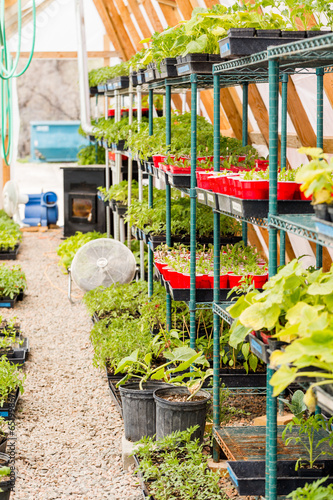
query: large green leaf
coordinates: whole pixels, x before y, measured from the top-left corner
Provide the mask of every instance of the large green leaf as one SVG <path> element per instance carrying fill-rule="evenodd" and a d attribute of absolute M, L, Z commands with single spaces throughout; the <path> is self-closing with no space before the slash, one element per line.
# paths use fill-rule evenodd
<path fill-rule="evenodd" d="M 244 326 L 249 327 L 255 330 L 259 330 L 263 328 L 270 330 L 274 328 L 278 320 L 281 310 L 277 304 L 273 304 L 269 307 L 264 303 L 259 302 L 252 305 L 242 313 L 240 317 L 240 321 Z"/>
<path fill-rule="evenodd" d="M 270 380 L 270 384 L 274 387 L 273 396 L 276 397 L 282 392 L 293 382 L 294 382 L 297 376 L 297 372 L 296 368 L 291 368 L 287 366 L 283 365 L 273 375 Z"/>
<path fill-rule="evenodd" d="M 239 320 L 233 323 L 230 331 L 230 335 L 229 342 L 230 346 L 236 349 L 239 344 L 244 341 L 246 337 L 252 330 L 252 328 L 248 328 L 241 324 Z"/>

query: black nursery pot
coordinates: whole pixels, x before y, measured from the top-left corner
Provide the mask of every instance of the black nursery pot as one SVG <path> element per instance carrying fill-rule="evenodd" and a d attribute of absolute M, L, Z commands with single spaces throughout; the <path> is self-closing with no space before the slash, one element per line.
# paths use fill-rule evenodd
<path fill-rule="evenodd" d="M 203 395 L 204 399 L 197 401 L 187 401 L 183 402 L 171 401 L 166 400 L 163 396 L 175 395 L 180 394 L 191 395 L 186 387 L 169 387 L 167 388 L 159 389 L 154 392 L 154 397 L 156 405 L 156 439 L 159 439 L 176 431 L 183 431 L 192 426 L 199 425 L 199 429 L 191 436 L 193 440 L 198 438 L 202 442 L 204 434 L 208 403 L 211 397 L 207 391 L 201 390 L 197 393 L 198 397 Z"/>
<path fill-rule="evenodd" d="M 156 432 L 156 418 L 155 403 L 153 395 L 155 390 L 167 386 L 164 383 L 151 381 L 143 384 L 143 390 L 140 390 L 138 382 L 128 383 L 120 387 L 120 392 L 122 404 L 122 409 L 124 422 L 125 438 L 130 441 L 135 442 L 139 440 L 144 436 L 148 436 L 152 437 Z"/>

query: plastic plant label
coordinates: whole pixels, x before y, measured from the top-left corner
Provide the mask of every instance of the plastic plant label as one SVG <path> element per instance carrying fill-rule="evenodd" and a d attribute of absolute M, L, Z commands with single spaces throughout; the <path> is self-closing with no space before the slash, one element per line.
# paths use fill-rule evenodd
<path fill-rule="evenodd" d="M 230 45 L 229 41 L 226 41 L 224 44 L 220 44 L 220 53 L 221 55 L 226 53 L 229 52 L 230 52 Z"/>
<path fill-rule="evenodd" d="M 215 199 L 214 195 L 210 194 L 207 194 L 207 199 L 210 203 L 214 203 L 215 205 Z"/>
<path fill-rule="evenodd" d="M 236 211 L 237 212 L 242 213 L 242 207 L 241 203 L 234 201 L 232 201 L 232 209 Z"/>
<path fill-rule="evenodd" d="M 177 70 L 178 72 L 178 74 L 182 74 L 190 70 L 190 68 L 189 64 L 186 64 L 182 66 L 178 66 Z"/>
<path fill-rule="evenodd" d="M 197 196 L 199 201 L 204 201 L 205 197 L 204 198 L 204 193 L 199 192 Z"/>

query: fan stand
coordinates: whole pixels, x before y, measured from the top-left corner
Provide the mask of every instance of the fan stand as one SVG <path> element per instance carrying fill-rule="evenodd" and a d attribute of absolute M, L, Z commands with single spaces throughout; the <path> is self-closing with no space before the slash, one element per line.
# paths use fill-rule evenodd
<path fill-rule="evenodd" d="M 71 270 L 70 266 L 67 270 L 68 274 L 68 298 L 71 303 L 72 301 L 71 297 L 72 285 Z"/>

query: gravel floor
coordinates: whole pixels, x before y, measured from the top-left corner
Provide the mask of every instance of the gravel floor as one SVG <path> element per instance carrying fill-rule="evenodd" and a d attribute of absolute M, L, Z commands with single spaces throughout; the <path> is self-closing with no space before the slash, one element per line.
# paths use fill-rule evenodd
<path fill-rule="evenodd" d="M 27 275 L 28 284 L 27 297 L 13 309 L 2 313 L 6 317 L 18 316 L 24 333 L 29 339 L 31 347 L 30 359 L 26 364 L 26 389 L 17 406 L 17 481 L 13 500 L 49 500 L 54 499 L 107 500 L 136 500 L 142 498 L 140 489 L 129 472 L 123 472 L 121 464 L 121 437 L 123 430 L 122 421 L 111 400 L 105 376 L 92 366 L 92 350 L 89 340 L 91 321 L 79 299 L 83 295 L 77 289 L 73 289 L 74 303 L 70 304 L 67 298 L 67 277 L 57 265 L 56 249 L 61 239 L 61 231 L 50 231 L 46 233 L 24 233 L 24 239 L 18 259 Z"/>

